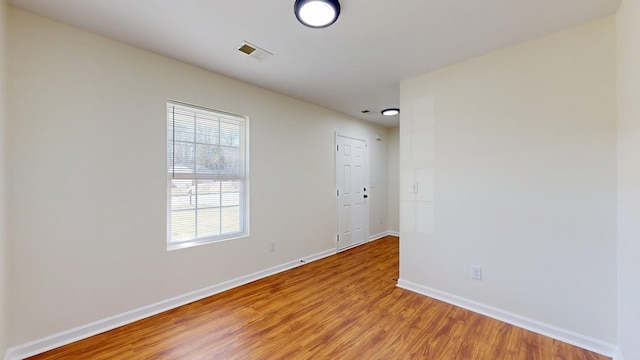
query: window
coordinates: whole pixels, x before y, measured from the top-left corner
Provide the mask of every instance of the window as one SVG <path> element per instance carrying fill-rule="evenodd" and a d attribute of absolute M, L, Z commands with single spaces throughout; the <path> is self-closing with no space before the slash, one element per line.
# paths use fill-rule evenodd
<path fill-rule="evenodd" d="M 168 249 L 174 249 L 244 236 L 248 234 L 247 157 L 247 133 L 248 121 L 245 117 L 171 101 L 167 105 L 168 142 L 167 146 L 168 176 Z"/>

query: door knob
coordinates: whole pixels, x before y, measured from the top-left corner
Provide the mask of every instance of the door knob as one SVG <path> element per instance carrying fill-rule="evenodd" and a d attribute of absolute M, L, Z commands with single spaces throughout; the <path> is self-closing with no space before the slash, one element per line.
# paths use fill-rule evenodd
<path fill-rule="evenodd" d="M 365 194 L 364 197 L 365 199 L 368 198 L 368 195 Z"/>

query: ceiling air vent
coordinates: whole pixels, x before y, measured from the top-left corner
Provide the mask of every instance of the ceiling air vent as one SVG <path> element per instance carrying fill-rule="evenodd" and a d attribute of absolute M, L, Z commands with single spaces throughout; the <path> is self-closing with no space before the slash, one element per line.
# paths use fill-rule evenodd
<path fill-rule="evenodd" d="M 254 58 L 258 60 L 263 61 L 267 59 L 273 55 L 273 54 L 267 51 L 245 41 L 238 48 L 239 51 Z"/>

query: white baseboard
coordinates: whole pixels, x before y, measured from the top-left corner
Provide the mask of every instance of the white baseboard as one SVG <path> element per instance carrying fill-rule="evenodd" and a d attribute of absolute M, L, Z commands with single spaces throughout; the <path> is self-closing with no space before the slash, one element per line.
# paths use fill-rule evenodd
<path fill-rule="evenodd" d="M 399 279 L 397 285 L 398 287 L 431 297 L 462 308 L 505 322 L 518 327 L 526 329 L 581 348 L 611 357 L 615 360 L 622 360 L 622 357 L 616 345 L 609 343 L 538 321 L 515 314 L 483 304 L 457 296 L 401 279 Z"/>
<path fill-rule="evenodd" d="M 101 333 L 160 313 L 228 290 L 305 264 L 314 261 L 336 254 L 336 249 L 331 249 L 301 259 L 283 264 L 202 289 L 117 315 L 65 331 L 21 345 L 8 349 L 4 360 L 19 360 Z"/>
<path fill-rule="evenodd" d="M 374 241 L 383 238 L 390 235 L 398 237 L 400 235 L 396 232 L 388 231 L 373 235 L 372 234 L 369 238 L 370 243 L 372 241 Z"/>

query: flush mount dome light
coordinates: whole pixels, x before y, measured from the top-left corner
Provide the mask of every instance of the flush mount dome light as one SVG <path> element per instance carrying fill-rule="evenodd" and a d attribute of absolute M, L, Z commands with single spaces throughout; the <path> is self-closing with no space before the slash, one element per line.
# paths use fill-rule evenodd
<path fill-rule="evenodd" d="M 321 28 L 329 26 L 336 21 L 340 13 L 340 5 L 338 0 L 296 0 L 294 4 L 294 12 L 298 20 L 304 25 L 314 28 Z"/>
<path fill-rule="evenodd" d="M 400 112 L 401 111 L 397 108 L 389 108 L 381 111 L 381 114 L 385 116 L 394 116 L 399 114 Z"/>

